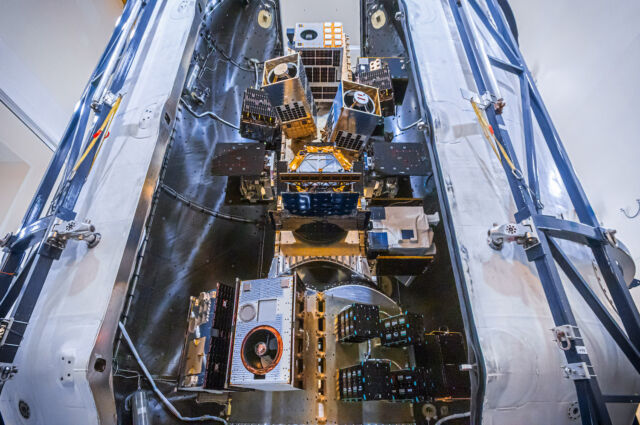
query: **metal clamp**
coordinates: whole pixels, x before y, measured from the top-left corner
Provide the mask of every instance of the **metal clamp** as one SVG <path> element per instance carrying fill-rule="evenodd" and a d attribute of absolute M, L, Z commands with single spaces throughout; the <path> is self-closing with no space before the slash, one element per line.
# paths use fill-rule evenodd
<path fill-rule="evenodd" d="M 617 231 L 614 229 L 606 229 L 602 228 L 600 229 L 605 240 L 613 247 L 617 247 L 618 245 L 617 239 L 616 236 Z"/>
<path fill-rule="evenodd" d="M 572 341 L 578 339 L 582 339 L 582 337 L 578 336 L 578 329 L 576 326 L 568 325 L 561 325 L 555 327 L 551 329 L 554 334 L 555 338 L 554 340 L 557 344 L 560 349 L 564 351 L 570 350 L 572 346 Z"/>
<path fill-rule="evenodd" d="M 464 372 L 475 372 L 477 369 L 477 364 L 460 364 L 458 367 L 459 371 Z"/>
<path fill-rule="evenodd" d="M 6 341 L 9 334 L 15 322 L 16 323 L 26 326 L 30 323 L 28 322 L 16 320 L 12 317 L 8 318 L 0 319 L 0 346 L 6 345 L 10 346 L 14 346 L 16 344 L 7 344 Z"/>
<path fill-rule="evenodd" d="M 111 91 L 107 91 L 104 95 L 102 99 L 102 103 L 103 103 L 110 107 L 114 105 L 119 96 L 119 94 L 113 93 Z"/>
<path fill-rule="evenodd" d="M 495 96 L 487 92 L 481 95 L 472 91 L 462 88 L 461 89 L 461 94 L 463 98 L 467 100 L 472 101 L 481 109 L 485 110 L 497 100 Z"/>
<path fill-rule="evenodd" d="M 416 125 L 416 129 L 419 131 L 423 131 L 427 130 L 428 126 L 423 120 L 419 120 Z"/>
<path fill-rule="evenodd" d="M 532 224 L 528 223 L 521 224 L 513 223 L 509 223 L 501 225 L 494 223 L 493 227 L 488 230 L 488 243 L 490 247 L 496 250 L 501 250 L 505 242 L 515 242 L 527 248 L 537 244 L 539 241 L 533 230 Z"/>
<path fill-rule="evenodd" d="M 576 380 L 587 380 L 594 376 L 590 373 L 589 368 L 586 362 L 581 362 L 577 363 L 570 363 L 564 366 L 563 367 L 563 371 L 567 379 Z"/>
<path fill-rule="evenodd" d="M 0 346 L 4 346 L 7 338 L 11 330 L 12 325 L 16 322 L 21 323 L 25 323 L 27 322 L 16 321 L 12 318 L 7 319 L 0 319 Z M 0 367 L 0 387 L 8 380 L 13 378 L 18 371 L 17 366 L 8 365 Z M 13 346 L 15 344 L 5 344 L 9 346 Z"/>
<path fill-rule="evenodd" d="M 17 367 L 15 366 L 5 366 L 0 369 L 0 383 L 3 383 L 10 379 L 12 379 L 18 371 Z"/>
<path fill-rule="evenodd" d="M 8 318 L 10 319 L 1 319 L 0 322 L 0 346 L 4 345 L 6 339 L 10 332 L 14 319 L 12 318 Z"/>
<path fill-rule="evenodd" d="M 12 234 L 14 233 L 9 232 L 2 238 L 0 238 L 0 248 L 2 248 L 6 246 L 8 246 L 14 235 Z"/>
<path fill-rule="evenodd" d="M 49 243 L 52 243 L 59 247 L 64 248 L 68 240 L 77 240 L 87 242 L 89 249 L 94 247 L 101 241 L 101 234 L 96 232 L 95 231 L 95 226 L 88 220 L 83 221 L 85 222 L 68 221 L 57 219 L 53 226 L 51 231 L 47 239 Z"/>

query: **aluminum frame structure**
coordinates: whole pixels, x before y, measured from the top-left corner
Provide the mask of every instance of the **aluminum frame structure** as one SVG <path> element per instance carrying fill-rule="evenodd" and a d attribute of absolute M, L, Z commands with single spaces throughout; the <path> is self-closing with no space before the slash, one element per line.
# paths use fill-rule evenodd
<path fill-rule="evenodd" d="M 557 132 L 500 7 L 496 0 L 486 0 L 487 13 L 476 0 L 448 0 L 479 93 L 492 95 L 491 76 L 487 64 L 518 76 L 520 83 L 526 153 L 527 177 L 512 170 L 506 161 L 501 161 L 517 208 L 515 219 L 518 223 L 530 218 L 538 231 L 539 243 L 525 248 L 527 259 L 535 264 L 556 326 L 574 329 L 574 342 L 564 352 L 567 363 L 566 372 L 581 368 L 584 375 L 571 377 L 575 384 L 583 424 L 612 424 L 606 403 L 639 403 L 640 397 L 633 395 L 608 395 L 602 394 L 586 348 L 583 344 L 571 306 L 560 277 L 558 266 L 573 284 L 636 370 L 640 373 L 640 316 L 613 253 L 617 243 L 611 231 L 601 227 L 571 164 Z M 580 222 L 570 221 L 543 214 L 536 165 L 536 151 L 533 134 L 534 116 L 537 122 Z M 558 239 L 581 243 L 590 248 L 602 274 L 622 322 L 622 329 L 591 289 L 559 245 Z M 507 61 L 487 55 L 478 45 L 472 27 L 471 17 L 465 3 L 469 5 L 505 55 Z M 520 169 L 511 139 L 503 118 L 490 104 L 485 113 L 498 139 L 515 165 L 516 171 Z"/>
<path fill-rule="evenodd" d="M 4 242 L 5 255 L 0 268 L 0 319 L 4 332 L 0 345 L 1 385 L 16 371 L 13 362 L 50 269 L 54 261 L 59 258 L 63 247 L 55 244 L 49 237 L 56 220 L 70 221 L 77 217 L 74 209 L 91 169 L 92 161 L 81 161 L 77 169 L 73 169 L 82 154 L 90 159 L 95 157 L 100 148 L 100 143 L 90 144 L 93 138 L 106 138 L 108 134 L 100 134 L 100 127 L 108 117 L 111 107 L 105 99 L 107 94 L 117 95 L 123 87 L 157 3 L 146 0 L 128 1 L 108 43 L 86 87 L 45 173 L 38 189 L 23 219 L 21 229 Z M 43 217 L 43 212 L 48 203 L 50 208 Z M 93 121 L 89 122 L 93 111 Z"/>

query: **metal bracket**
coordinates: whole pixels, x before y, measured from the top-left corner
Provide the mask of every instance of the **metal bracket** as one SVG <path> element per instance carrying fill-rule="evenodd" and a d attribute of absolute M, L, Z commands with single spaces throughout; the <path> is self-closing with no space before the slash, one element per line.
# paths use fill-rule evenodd
<path fill-rule="evenodd" d="M 118 98 L 118 94 L 107 91 L 104 95 L 102 101 L 105 104 L 110 107 L 113 106 L 113 105 Z"/>
<path fill-rule="evenodd" d="M 564 351 L 568 351 L 572 346 L 572 341 L 578 339 L 582 339 L 582 337 L 578 336 L 578 327 L 570 325 L 561 325 L 555 327 L 551 329 L 554 334 L 555 338 L 554 340 L 557 344 L 560 349 Z"/>
<path fill-rule="evenodd" d="M 22 250 L 25 250 L 31 246 L 41 241 L 43 237 L 46 233 L 53 218 L 52 216 L 45 216 L 26 226 L 20 229 L 15 233 L 9 233 L 2 239 L 0 239 L 0 246 L 7 252 Z"/>
<path fill-rule="evenodd" d="M 64 385 L 73 385 L 74 379 L 75 356 L 68 353 L 61 353 L 59 357 L 63 365 L 60 368 L 60 382 Z"/>
<path fill-rule="evenodd" d="M 95 247 L 100 241 L 101 237 L 100 233 L 95 232 L 95 226 L 92 225 L 88 219 L 83 222 L 61 220 L 57 218 L 47 239 L 48 243 L 52 244 L 64 249 L 68 240 L 77 240 L 87 242 L 89 248 Z"/>
<path fill-rule="evenodd" d="M 586 380 L 590 379 L 595 376 L 590 373 L 589 368 L 586 362 L 580 362 L 578 363 L 570 363 L 564 366 L 563 367 L 563 371 L 567 379 L 576 380 Z"/>
<path fill-rule="evenodd" d="M 102 105 L 106 105 L 109 107 L 113 106 L 113 105 L 116 100 L 118 96 L 110 91 L 106 91 L 101 97 L 97 98 L 91 103 L 91 107 L 95 112 L 99 111 Z"/>
<path fill-rule="evenodd" d="M 615 236 L 617 232 L 615 229 L 607 229 L 601 228 L 602 235 L 603 235 L 605 239 L 611 246 L 616 247 L 618 246 L 618 244 L 616 236 Z"/>
<path fill-rule="evenodd" d="M 501 225 L 494 223 L 493 227 L 488 230 L 488 245 L 495 250 L 501 250 L 505 242 L 514 242 L 525 247 L 525 249 L 530 247 L 539 243 L 539 240 L 533 229 L 533 225 L 529 222 L 525 221 L 523 224 L 513 223 L 509 223 Z"/>
<path fill-rule="evenodd" d="M 488 92 L 486 92 L 482 95 L 466 89 L 461 88 L 461 94 L 463 98 L 467 100 L 472 101 L 481 109 L 485 110 L 496 101 L 497 101 L 496 97 Z"/>
<path fill-rule="evenodd" d="M 0 247 L 3 247 L 8 246 L 13 237 L 14 236 L 12 232 L 10 232 L 6 234 L 5 237 L 1 238 L 0 239 Z"/>
<path fill-rule="evenodd" d="M 421 120 L 417 122 L 416 127 L 417 130 L 420 131 L 424 131 L 428 129 L 428 125 L 421 119 Z"/>
<path fill-rule="evenodd" d="M 3 383 L 10 379 L 12 379 L 18 371 L 17 367 L 15 366 L 5 366 L 0 369 L 0 383 Z"/>
<path fill-rule="evenodd" d="M 6 339 L 10 332 L 10 330 L 13 324 L 13 318 L 8 318 L 10 319 L 1 319 L 0 322 L 0 346 L 4 345 Z"/>
<path fill-rule="evenodd" d="M 11 330 L 13 323 L 16 322 L 13 318 L 7 319 L 0 319 L 0 347 L 5 345 L 6 340 Z M 0 387 L 8 380 L 13 378 L 18 371 L 17 367 L 12 365 L 5 365 L 0 368 Z M 25 323 L 23 322 L 18 322 L 19 323 Z"/>
<path fill-rule="evenodd" d="M 4 346 L 14 324 L 14 323 L 18 323 L 27 326 L 29 323 L 27 322 L 16 320 L 12 317 L 9 318 L 0 319 L 0 347 Z M 2 373 L 0 369 L 0 375 Z M 12 344 L 6 344 L 9 345 L 14 345 Z M 2 381 L 1 376 L 0 381 Z"/>
<path fill-rule="evenodd" d="M 477 371 L 477 364 L 460 364 L 458 368 L 460 372 L 473 372 Z"/>

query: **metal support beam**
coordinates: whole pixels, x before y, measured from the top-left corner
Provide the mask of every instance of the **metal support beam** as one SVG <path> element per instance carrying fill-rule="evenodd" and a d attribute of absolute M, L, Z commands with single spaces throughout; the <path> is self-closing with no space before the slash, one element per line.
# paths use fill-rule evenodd
<path fill-rule="evenodd" d="M 520 62 L 529 83 L 529 94 L 532 100 L 531 106 L 554 162 L 559 171 L 570 198 L 581 222 L 594 229 L 598 229 L 599 223 L 582 187 L 572 167 L 557 131 L 544 104 L 530 72 L 522 59 Z M 627 334 L 635 347 L 640 347 L 640 315 L 624 281 L 620 267 L 615 260 L 614 247 L 609 244 L 593 240 L 588 240 L 594 256 L 603 276 Z M 506 23 L 505 18 L 495 0 L 486 0 L 487 6 L 499 32 L 504 35 L 510 47 L 517 51 L 517 44 Z"/>
<path fill-rule="evenodd" d="M 625 283 L 621 268 L 615 260 L 614 248 L 608 244 L 596 244 L 592 242 L 590 245 L 601 272 L 619 315 L 621 317 L 623 325 L 630 339 L 636 347 L 640 348 L 640 316 L 634 301 Z"/>
<path fill-rule="evenodd" d="M 5 250 L 10 252 L 23 251 L 34 245 L 42 239 L 42 237 L 51 224 L 53 217 L 51 216 L 46 216 L 24 227 L 16 234 L 9 238 L 4 247 Z"/>
<path fill-rule="evenodd" d="M 490 32 L 494 39 L 500 47 L 507 58 L 512 64 L 516 64 L 520 62 L 518 58 L 517 50 L 513 48 L 501 34 L 494 27 L 491 23 L 489 19 L 480 6 L 476 0 L 469 0 L 469 3 L 480 20 L 487 29 Z"/>
<path fill-rule="evenodd" d="M 524 70 L 520 66 L 509 63 L 502 60 L 493 56 L 489 56 L 489 60 L 492 65 L 507 72 L 514 74 L 518 76 L 522 74 Z"/>
<path fill-rule="evenodd" d="M 567 240 L 586 245 L 592 242 L 599 243 L 606 243 L 606 240 L 601 232 L 596 228 L 579 223 L 571 221 L 559 219 L 552 216 L 539 214 L 532 217 L 534 224 L 538 230 L 544 231 L 549 235 L 558 238 Z"/>
<path fill-rule="evenodd" d="M 578 271 L 572 264 L 559 245 L 553 238 L 549 238 L 550 247 L 554 259 L 589 306 L 619 347 L 627 357 L 639 374 L 640 372 L 640 352 L 637 347 L 633 345 L 624 332 L 588 284 L 582 277 Z"/>
<path fill-rule="evenodd" d="M 529 187 L 538 201 L 536 204 L 536 211 L 540 211 L 543 206 L 541 201 L 537 165 L 537 159 L 533 131 L 533 126 L 530 105 L 530 101 L 528 85 L 525 75 L 521 72 L 519 75 L 519 82 L 521 91 L 522 105 L 522 115 L 524 135 L 524 139 L 526 151 L 526 158 L 528 181 Z"/>
<path fill-rule="evenodd" d="M 520 59 L 520 64 L 529 83 L 529 93 L 531 100 L 531 106 L 552 157 L 557 168 L 581 223 L 595 229 L 599 229 L 599 222 L 570 162 L 568 156 L 537 88 L 533 82 L 533 78 L 524 61 Z M 636 347 L 640 347 L 640 315 L 625 283 L 620 267 L 616 262 L 612 246 L 595 241 L 588 241 L 595 259 L 606 283 L 617 310 L 630 339 Z M 506 23 L 505 18 L 495 0 L 486 0 L 487 5 L 499 32 L 504 35 L 510 47 L 517 51 L 517 44 Z"/>
<path fill-rule="evenodd" d="M 577 323 L 557 269 L 550 255 L 549 238 L 542 232 L 539 236 L 540 244 L 526 250 L 529 260 L 534 262 L 556 326 L 567 325 L 577 328 Z M 591 414 L 597 424 L 612 424 L 605 404 L 596 377 L 584 381 L 574 381 L 582 415 L 583 425 L 591 424 Z M 585 363 L 592 366 L 586 347 L 579 345 L 572 345 L 570 349 L 564 352 L 567 363 Z"/>
<path fill-rule="evenodd" d="M 577 330 L 577 324 L 557 269 L 551 254 L 547 234 L 539 234 L 540 243 L 527 249 L 527 256 L 535 265 L 556 326 L 568 325 Z M 599 424 L 608 425 L 612 423 L 595 374 L 591 373 L 585 378 L 574 380 L 582 417 L 583 425 Z M 455 0 L 450 0 L 450 4 L 471 69 L 479 92 L 486 92 L 486 82 L 489 77 L 482 68 L 478 50 L 469 37 L 471 24 L 461 4 Z M 538 213 L 537 205 L 532 196 L 531 192 L 524 182 L 521 173 L 516 173 L 503 161 L 503 165 L 518 211 L 515 218 L 519 221 Z M 494 130 L 498 139 L 510 157 L 516 169 L 521 170 L 502 117 L 496 114 L 494 108 L 488 108 L 486 112 L 487 118 Z M 571 345 L 564 353 L 568 364 L 585 364 L 591 368 L 591 363 L 585 347 L 581 345 Z"/>
<path fill-rule="evenodd" d="M 54 258 L 50 256 L 45 256 L 39 253 L 26 277 L 26 286 L 13 314 L 12 319 L 13 323 L 4 343 L 0 347 L 0 363 L 5 363 L 9 364 L 13 363 L 19 347 L 40 294 Z"/>
<path fill-rule="evenodd" d="M 598 227 L 598 222 L 594 211 L 589 203 L 582 187 L 579 182 L 574 170 L 570 163 L 568 155 L 563 146 L 558 142 L 557 133 L 551 122 L 548 113 L 545 108 L 541 98 L 534 86 L 530 82 L 529 86 L 532 110 L 540 128 L 555 164 L 561 176 L 569 196 L 581 222 L 594 227 Z M 533 77 L 527 75 L 531 82 Z"/>
<path fill-rule="evenodd" d="M 636 404 L 640 403 L 640 395 L 635 394 L 637 395 L 605 395 L 603 396 L 606 403 L 632 403 Z"/>
<path fill-rule="evenodd" d="M 595 229 L 599 228 L 599 223 L 573 168 L 569 160 L 568 155 L 561 142 L 558 134 L 545 107 L 540 94 L 533 83 L 533 79 L 526 65 L 522 60 L 521 65 L 524 70 L 529 83 L 532 110 L 540 127 L 548 148 L 579 218 L 582 223 Z M 640 314 L 627 288 L 620 268 L 616 263 L 611 247 L 597 242 L 589 241 L 592 251 L 623 322 L 625 328 L 635 346 L 640 347 Z M 486 0 L 491 12 L 496 14 L 500 13 L 493 0 Z M 505 27 L 501 14 L 493 17 L 499 27 Z M 507 32 L 508 36 L 512 38 L 511 33 Z M 515 44 L 512 39 L 511 46 Z"/>
<path fill-rule="evenodd" d="M 21 273 L 20 272 L 9 289 L 3 293 L 3 296 L 0 302 L 0 318 L 5 318 L 14 304 L 19 295 L 22 290 L 28 274 L 27 271 L 30 270 L 33 260 L 35 256 L 33 255 L 27 259 L 24 267 Z"/>

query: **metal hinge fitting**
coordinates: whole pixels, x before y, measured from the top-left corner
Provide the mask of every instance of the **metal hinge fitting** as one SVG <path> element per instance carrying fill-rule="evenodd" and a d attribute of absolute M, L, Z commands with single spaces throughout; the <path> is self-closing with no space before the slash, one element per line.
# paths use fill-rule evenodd
<path fill-rule="evenodd" d="M 488 243 L 490 247 L 496 250 L 500 250 L 503 248 L 504 242 L 515 242 L 527 248 L 537 244 L 539 240 L 534 231 L 532 224 L 524 222 L 523 224 L 511 223 L 500 225 L 494 223 L 493 227 L 488 230 Z"/>
<path fill-rule="evenodd" d="M 563 371 L 567 379 L 576 380 L 586 380 L 590 379 L 596 375 L 592 375 L 586 362 L 580 362 L 578 363 L 570 363 L 564 366 L 563 367 Z"/>
<path fill-rule="evenodd" d="M 582 337 L 578 336 L 578 327 L 570 325 L 561 325 L 555 327 L 551 329 L 554 334 L 555 338 L 554 340 L 557 344 L 560 349 L 564 351 L 567 351 L 571 349 L 573 340 L 582 339 Z"/>
<path fill-rule="evenodd" d="M 101 241 L 101 234 L 95 231 L 95 227 L 88 219 L 82 222 L 74 221 L 68 221 L 57 219 L 53 226 L 51 231 L 46 241 L 63 249 L 65 247 L 67 240 L 74 240 L 85 241 L 90 249 L 94 247 Z"/>

